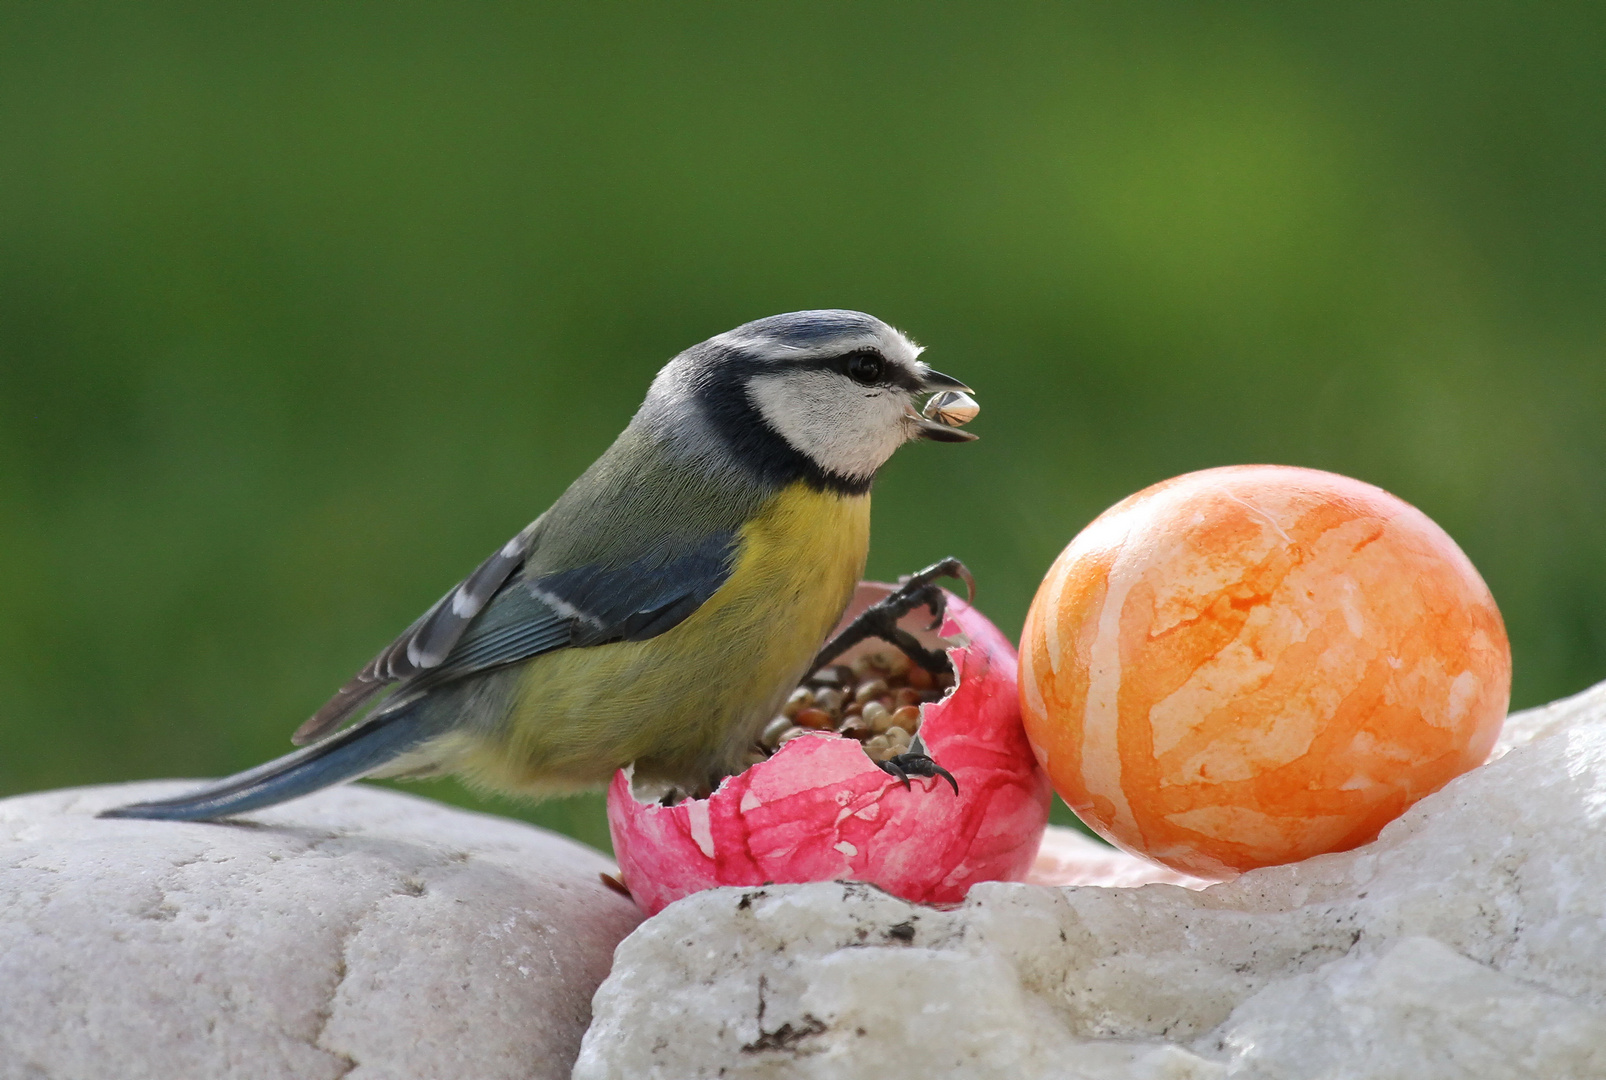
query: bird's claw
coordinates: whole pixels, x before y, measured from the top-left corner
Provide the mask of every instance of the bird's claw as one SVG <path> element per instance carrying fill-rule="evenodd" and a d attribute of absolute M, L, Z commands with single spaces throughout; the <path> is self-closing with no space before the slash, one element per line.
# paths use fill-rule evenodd
<path fill-rule="evenodd" d="M 948 576 L 964 581 L 967 587 L 967 599 L 973 599 L 975 588 L 974 577 L 960 560 L 949 556 L 915 574 L 903 577 L 895 591 L 866 609 L 824 647 L 816 657 L 807 674 L 812 675 L 853 646 L 870 637 L 876 637 L 895 645 L 919 666 L 935 674 L 952 674 L 952 666 L 944 651 L 926 649 L 912 634 L 898 626 L 899 619 L 921 606 L 929 608 L 934 618 L 928 629 L 935 630 L 941 625 L 946 609 L 946 593 L 934 582 Z"/>
<path fill-rule="evenodd" d="M 878 767 L 902 783 L 906 790 L 910 788 L 909 776 L 913 775 L 927 778 L 940 777 L 944 779 L 951 785 L 956 796 L 960 791 L 954 776 L 923 752 L 909 752 L 877 763 Z"/>
<path fill-rule="evenodd" d="M 948 557 L 929 566 L 915 574 L 899 577 L 900 590 L 887 600 L 900 596 L 905 590 L 923 588 L 944 577 L 962 580 L 967 586 L 967 602 L 974 602 L 975 579 L 963 562 L 954 557 Z M 919 604 L 910 604 L 910 610 Z"/>

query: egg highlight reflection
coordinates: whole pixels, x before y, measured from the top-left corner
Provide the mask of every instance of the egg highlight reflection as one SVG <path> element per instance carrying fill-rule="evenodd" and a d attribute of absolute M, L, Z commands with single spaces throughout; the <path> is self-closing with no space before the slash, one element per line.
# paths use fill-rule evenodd
<path fill-rule="evenodd" d="M 1419 510 L 1377 487 L 1328 472 L 1277 466 L 1238 466 L 1191 473 L 1150 487 L 1113 506 L 1078 535 L 1055 562 L 1033 601 L 1022 636 L 1020 679 L 1023 721 L 1034 750 L 1063 798 L 1092 828 L 1118 846 L 1187 873 L 1221 879 L 1244 870 L 1359 846 L 1419 799 L 1486 759 L 1506 713 L 1511 657 L 1500 613 L 1480 575 L 1450 537 Z"/>

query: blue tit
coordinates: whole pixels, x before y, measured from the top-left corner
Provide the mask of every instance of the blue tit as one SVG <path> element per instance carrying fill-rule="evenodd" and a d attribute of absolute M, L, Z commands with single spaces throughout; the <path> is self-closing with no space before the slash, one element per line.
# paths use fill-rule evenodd
<path fill-rule="evenodd" d="M 702 792 L 746 766 L 763 726 L 777 714 L 846 608 L 866 564 L 872 479 L 898 447 L 913 438 L 964 441 L 974 436 L 922 416 L 912 407 L 918 394 L 969 388 L 923 363 L 912 340 L 874 317 L 845 309 L 782 314 L 749 323 L 685 350 L 660 370 L 627 429 L 552 506 L 447 593 L 338 691 L 292 738 L 303 749 L 180 797 L 119 807 L 102 816 L 203 821 L 263 808 L 354 778 L 455 774 L 482 788 L 536 798 L 604 784 L 620 767 L 633 764 L 638 783 L 684 792 Z M 387 689 L 388 693 L 359 724 L 341 728 Z"/>

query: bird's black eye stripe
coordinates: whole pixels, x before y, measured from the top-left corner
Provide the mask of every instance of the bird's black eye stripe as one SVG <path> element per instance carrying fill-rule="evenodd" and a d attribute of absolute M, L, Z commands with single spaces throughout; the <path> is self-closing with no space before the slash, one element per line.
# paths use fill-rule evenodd
<path fill-rule="evenodd" d="M 851 352 L 842 358 L 842 370 L 855 381 L 863 385 L 873 385 L 882 381 L 886 371 L 886 362 L 879 352 L 868 349 Z"/>

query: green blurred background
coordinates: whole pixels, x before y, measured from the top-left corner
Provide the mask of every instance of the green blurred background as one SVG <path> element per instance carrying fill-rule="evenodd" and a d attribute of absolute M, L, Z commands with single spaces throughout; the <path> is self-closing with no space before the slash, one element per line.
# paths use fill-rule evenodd
<path fill-rule="evenodd" d="M 936 365 L 975 384 L 984 407 L 975 446 L 914 446 L 900 453 L 878 483 L 872 573 L 887 578 L 953 552 L 976 570 L 982 607 L 1012 636 L 1051 558 L 1102 507 L 1153 481 L 1202 466 L 1267 461 L 1334 469 L 1387 487 L 1437 518 L 1479 565 L 1503 608 L 1515 651 L 1514 707 L 1549 701 L 1606 676 L 1606 11 L 1597 3 L 808 4 L 0 3 L 0 791 L 229 772 L 286 750 L 289 730 L 446 587 L 547 505 L 623 426 L 657 366 L 681 348 L 753 317 L 812 306 L 861 307 L 913 333 Z M 606 841 L 598 797 L 522 809 L 438 782 L 422 790 Z"/>

